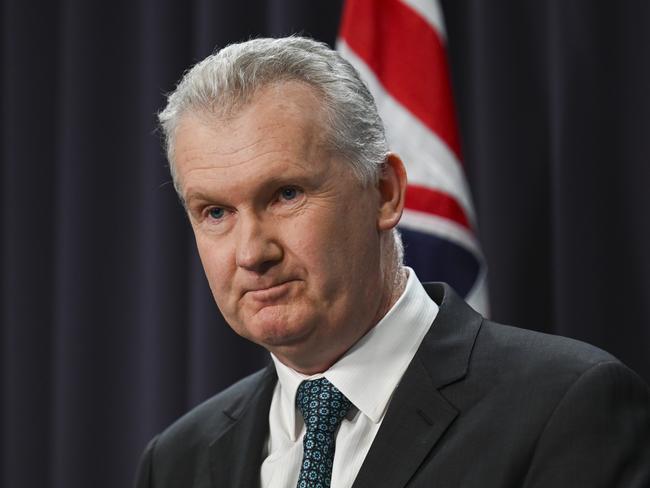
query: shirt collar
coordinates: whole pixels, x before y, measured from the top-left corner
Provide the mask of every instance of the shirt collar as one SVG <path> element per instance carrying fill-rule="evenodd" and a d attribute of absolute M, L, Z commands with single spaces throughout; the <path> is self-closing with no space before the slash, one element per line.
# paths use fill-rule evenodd
<path fill-rule="evenodd" d="M 296 426 L 294 430 L 297 435 L 295 399 L 297 388 L 303 380 L 325 377 L 335 386 L 365 415 L 376 423 L 382 420 L 391 397 L 438 312 L 438 306 L 427 294 L 412 269 L 408 268 L 408 279 L 404 292 L 383 318 L 340 359 L 326 371 L 318 375 L 306 376 L 293 370 L 280 362 L 275 356 L 271 354 L 278 376 L 281 400 L 289 425 Z"/>

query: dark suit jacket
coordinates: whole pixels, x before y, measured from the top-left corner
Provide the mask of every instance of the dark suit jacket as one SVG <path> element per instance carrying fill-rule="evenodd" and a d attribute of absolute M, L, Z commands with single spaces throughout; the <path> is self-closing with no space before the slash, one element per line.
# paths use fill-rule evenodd
<path fill-rule="evenodd" d="M 439 313 L 397 389 L 353 488 L 448 487 L 512 487 L 590 487 L 650 487 L 650 391 L 641 379 L 606 352 L 580 342 L 501 325 L 485 320 L 470 308 L 445 284 L 426 285 L 427 291 L 440 306 Z M 272 365 L 230 387 L 191 411 L 151 441 L 141 459 L 137 488 L 213 488 L 258 486 L 263 447 L 268 431 L 268 412 L 276 378 Z"/>

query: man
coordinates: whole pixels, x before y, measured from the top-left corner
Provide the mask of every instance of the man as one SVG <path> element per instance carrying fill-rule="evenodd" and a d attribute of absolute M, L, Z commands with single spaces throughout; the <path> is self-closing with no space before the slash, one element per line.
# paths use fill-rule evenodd
<path fill-rule="evenodd" d="M 138 487 L 403 487 L 650 487 L 650 392 L 645 384 L 611 355 L 579 342 L 495 324 L 483 319 L 443 284 L 420 285 L 413 271 L 402 266 L 401 243 L 395 229 L 403 210 L 406 176 L 403 162 L 388 149 L 374 102 L 353 68 L 325 45 L 296 37 L 283 39 L 260 39 L 230 46 L 199 63 L 185 75 L 160 115 L 174 182 L 189 217 L 207 278 L 222 315 L 237 333 L 269 350 L 273 364 L 203 403 L 156 437 L 145 450 L 138 474 Z"/>

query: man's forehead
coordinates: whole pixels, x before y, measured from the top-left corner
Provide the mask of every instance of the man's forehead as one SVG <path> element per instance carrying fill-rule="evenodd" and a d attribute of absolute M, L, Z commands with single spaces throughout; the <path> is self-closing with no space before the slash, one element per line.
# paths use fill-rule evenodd
<path fill-rule="evenodd" d="M 177 138 L 174 150 L 177 164 L 177 178 L 185 197 L 189 201 L 191 191 L 198 193 L 203 189 L 216 183 L 220 186 L 238 183 L 250 187 L 244 179 L 255 177 L 257 183 L 280 183 L 288 178 L 307 178 L 330 170 L 333 155 L 325 143 L 324 132 L 313 116 L 314 109 L 309 107 L 310 99 L 285 102 L 258 97 L 258 103 L 254 102 L 237 116 L 223 120 L 216 120 L 190 113 L 184 115 L 177 129 Z M 282 110 L 283 106 L 293 109 L 297 106 L 302 106 L 303 112 Z M 288 94 L 281 90 L 275 94 Z"/>
<path fill-rule="evenodd" d="M 187 118 L 179 128 L 175 153 L 179 173 L 212 168 L 234 168 L 244 165 L 253 165 L 257 162 L 276 163 L 285 163 L 291 167 L 304 170 L 325 159 L 329 159 L 329 153 L 326 149 L 320 132 L 306 126 L 285 124 L 274 121 L 253 121 L 247 124 L 236 122 L 229 124 L 209 125 Z"/>
<path fill-rule="evenodd" d="M 276 81 L 260 86 L 250 93 L 245 94 L 235 93 L 230 96 L 226 93 L 222 94 L 214 103 L 208 111 L 204 108 L 196 110 L 189 106 L 186 112 L 192 116 L 200 118 L 206 125 L 219 125 L 236 127 L 238 122 L 251 115 L 261 122 L 266 118 L 271 122 L 279 117 L 286 118 L 292 117 L 296 122 L 304 124 L 309 123 L 323 124 L 323 128 L 327 121 L 327 107 L 322 93 L 316 87 L 300 81 L 289 80 L 287 81 Z M 263 115 L 275 115 L 269 118 Z"/>
<path fill-rule="evenodd" d="M 210 136 L 218 145 L 220 150 L 227 152 L 241 149 L 241 143 L 236 136 L 241 132 L 245 132 L 250 144 L 255 144 L 257 139 L 284 144 L 288 142 L 280 136 L 287 130 L 291 130 L 303 140 L 311 140 L 323 145 L 328 131 L 326 110 L 321 97 L 314 89 L 305 83 L 291 82 L 283 82 L 270 85 L 262 88 L 244 105 L 234 112 L 225 115 L 216 111 L 196 110 L 188 109 L 180 118 L 175 132 L 176 146 L 179 139 L 187 140 L 187 133 L 196 133 L 199 128 L 204 132 L 211 132 Z"/>

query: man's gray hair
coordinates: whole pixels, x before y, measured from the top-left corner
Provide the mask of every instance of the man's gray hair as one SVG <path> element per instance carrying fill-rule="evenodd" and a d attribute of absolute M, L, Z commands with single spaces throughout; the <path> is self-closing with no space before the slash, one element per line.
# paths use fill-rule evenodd
<path fill-rule="evenodd" d="M 302 37 L 292 36 L 278 39 L 260 38 L 227 46 L 198 63 L 185 74 L 176 88 L 168 97 L 167 106 L 158 116 L 164 134 L 166 150 L 175 187 L 179 191 L 173 159 L 175 131 L 181 117 L 188 112 L 209 114 L 217 118 L 232 115 L 252 98 L 259 89 L 277 82 L 298 81 L 312 86 L 322 97 L 328 124 L 326 142 L 329 148 L 346 159 L 357 177 L 365 184 L 377 181 L 388 151 L 384 129 L 372 96 L 352 65 L 324 43 Z"/>
<path fill-rule="evenodd" d="M 254 97 L 258 90 L 273 83 L 296 81 L 306 83 L 315 89 L 322 98 L 328 125 L 325 129 L 328 148 L 348 161 L 354 174 L 364 185 L 377 183 L 388 153 L 388 148 L 383 125 L 372 96 L 354 67 L 326 44 L 304 37 L 292 36 L 278 39 L 262 38 L 229 45 L 203 60 L 187 71 L 173 92 L 169 94 L 166 107 L 157 115 L 164 135 L 165 147 L 175 188 L 182 195 L 175 168 L 174 155 L 175 132 L 182 116 L 187 113 L 200 113 L 218 118 L 233 116 Z M 393 233 L 395 258 L 401 264 L 403 251 L 399 234 L 395 229 Z"/>

